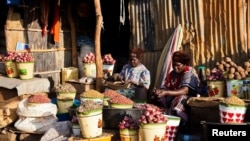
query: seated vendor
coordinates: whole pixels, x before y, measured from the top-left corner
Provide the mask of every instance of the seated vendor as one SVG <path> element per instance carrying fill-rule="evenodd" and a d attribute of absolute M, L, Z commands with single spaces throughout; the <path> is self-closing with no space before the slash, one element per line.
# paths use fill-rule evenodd
<path fill-rule="evenodd" d="M 177 116 L 181 118 L 181 122 L 179 130 L 182 130 L 183 132 L 188 131 L 187 126 L 189 122 L 189 115 L 187 103 L 188 98 L 192 96 L 196 96 L 199 83 L 200 82 L 195 70 L 193 67 L 189 66 L 190 60 L 189 55 L 186 53 L 182 51 L 177 51 L 173 53 L 172 60 L 172 66 L 173 70 L 168 74 L 167 75 L 164 85 L 162 88 L 154 88 L 153 93 L 154 99 L 153 103 L 156 105 L 164 108 L 167 109 L 167 114 Z"/>
<path fill-rule="evenodd" d="M 120 93 L 133 100 L 147 100 L 147 92 L 149 88 L 150 84 L 150 72 L 141 62 L 141 61 L 143 54 L 143 50 L 140 48 L 134 48 L 130 53 L 129 62 L 123 66 L 121 71 L 120 72 L 117 77 L 117 80 L 123 81 L 127 84 L 130 83 L 130 87 L 127 89 L 116 90 Z"/>

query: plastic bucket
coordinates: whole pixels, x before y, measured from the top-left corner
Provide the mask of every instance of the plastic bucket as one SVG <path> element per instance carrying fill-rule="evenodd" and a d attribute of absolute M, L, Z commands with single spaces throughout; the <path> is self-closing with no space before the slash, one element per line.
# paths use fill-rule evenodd
<path fill-rule="evenodd" d="M 57 99 L 57 101 L 58 113 L 68 113 L 69 112 L 69 108 L 73 105 L 73 99 Z"/>
<path fill-rule="evenodd" d="M 103 104 L 103 98 L 92 98 L 84 97 L 80 97 L 80 99 L 83 103 L 84 102 L 88 100 L 91 100 L 99 104 Z"/>
<path fill-rule="evenodd" d="M 241 96 L 242 98 L 243 93 L 242 95 L 243 90 L 242 92 L 243 81 L 241 80 L 227 80 L 226 85 L 227 83 L 226 87 L 227 85 L 227 96 L 228 96 L 234 95 L 240 98 Z"/>
<path fill-rule="evenodd" d="M 19 74 L 18 73 L 17 67 L 15 62 L 11 61 L 6 61 L 5 64 L 6 73 L 8 77 L 13 78 L 18 77 Z"/>
<path fill-rule="evenodd" d="M 103 73 L 105 74 L 109 73 L 111 76 L 113 73 L 114 65 L 103 65 Z"/>
<path fill-rule="evenodd" d="M 244 121 L 245 115 L 247 108 L 246 106 L 239 106 L 233 105 L 229 105 L 221 104 L 220 102 L 219 106 L 220 122 L 223 123 L 243 123 Z"/>
<path fill-rule="evenodd" d="M 96 77 L 96 64 L 94 63 L 83 63 L 83 77 Z"/>
<path fill-rule="evenodd" d="M 144 124 L 140 126 L 139 131 L 139 140 L 142 141 L 151 141 L 158 140 L 162 141 L 160 140 L 165 140 L 166 127 L 167 123 L 166 121 L 166 123 L 162 123 L 148 124 Z"/>
<path fill-rule="evenodd" d="M 177 134 L 181 118 L 180 120 L 180 117 L 169 115 L 164 115 L 167 119 L 166 133 L 165 135 L 166 141 L 173 141 L 177 140 L 175 139 Z"/>
<path fill-rule="evenodd" d="M 139 140 L 138 131 L 139 130 L 133 129 L 135 130 L 131 129 L 120 129 L 120 140 L 123 141 L 138 141 Z"/>
<path fill-rule="evenodd" d="M 98 136 L 102 135 L 102 113 L 98 113 L 100 114 L 92 115 L 81 115 L 77 114 L 78 121 L 80 125 L 82 137 L 85 138 L 94 138 Z"/>
<path fill-rule="evenodd" d="M 59 97 L 61 99 L 70 99 L 74 100 L 76 96 L 76 92 L 58 92 L 58 96 L 56 97 Z"/>
<path fill-rule="evenodd" d="M 17 62 L 19 63 L 15 63 L 17 64 L 17 68 L 19 75 L 20 79 L 29 79 L 33 78 L 34 68 L 34 62 Z"/>
<path fill-rule="evenodd" d="M 223 81 L 207 81 L 208 93 L 209 96 L 212 97 L 224 97 L 225 87 L 225 82 Z"/>

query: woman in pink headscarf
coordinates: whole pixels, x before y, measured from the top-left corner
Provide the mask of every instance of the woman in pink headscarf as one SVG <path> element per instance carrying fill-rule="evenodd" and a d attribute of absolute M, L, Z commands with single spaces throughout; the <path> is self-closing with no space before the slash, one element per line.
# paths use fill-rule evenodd
<path fill-rule="evenodd" d="M 155 97 L 157 97 L 157 101 L 158 100 L 156 104 L 167 109 L 168 109 L 168 114 L 173 115 L 180 117 L 183 124 L 187 123 L 189 119 L 188 115 L 188 111 L 186 103 L 187 99 L 191 96 L 196 96 L 198 87 L 200 82 L 195 70 L 193 67 L 189 66 L 190 60 L 190 58 L 188 54 L 183 51 L 177 51 L 173 53 L 172 60 L 172 65 L 173 69 L 167 76 L 165 80 L 165 82 L 162 88 L 158 89 L 159 88 L 154 88 L 153 92 Z"/>

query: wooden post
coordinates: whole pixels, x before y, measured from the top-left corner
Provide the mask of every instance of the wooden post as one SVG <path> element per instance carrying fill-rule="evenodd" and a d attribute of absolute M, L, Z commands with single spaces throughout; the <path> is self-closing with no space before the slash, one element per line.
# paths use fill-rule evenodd
<path fill-rule="evenodd" d="M 95 11 L 96 15 L 96 20 L 95 37 L 94 41 L 95 43 L 95 48 L 96 64 L 96 90 L 101 91 L 102 89 L 103 73 L 103 71 L 102 66 L 103 68 L 102 61 L 100 45 L 101 46 L 100 40 L 101 38 L 101 32 L 103 19 L 101 9 L 100 0 L 94 0 Z"/>
<path fill-rule="evenodd" d="M 69 1 L 68 2 L 67 15 L 71 30 L 71 38 L 72 54 L 72 66 L 74 67 L 78 67 L 77 64 L 78 64 L 77 61 L 77 52 L 76 41 L 75 43 L 76 39 L 76 29 L 74 21 L 72 17 L 72 4 L 71 0 Z"/>

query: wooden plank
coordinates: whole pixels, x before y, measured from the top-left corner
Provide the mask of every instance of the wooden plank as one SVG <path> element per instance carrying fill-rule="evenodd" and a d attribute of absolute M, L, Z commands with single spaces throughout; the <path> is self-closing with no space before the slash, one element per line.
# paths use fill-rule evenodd
<path fill-rule="evenodd" d="M 72 17 L 72 2 L 70 1 L 68 1 L 68 6 L 67 11 L 68 15 L 67 13 L 69 23 L 71 28 L 71 38 L 72 54 L 72 65 L 73 67 L 77 67 L 77 49 L 75 41 L 76 41 L 76 29 L 74 21 Z"/>

